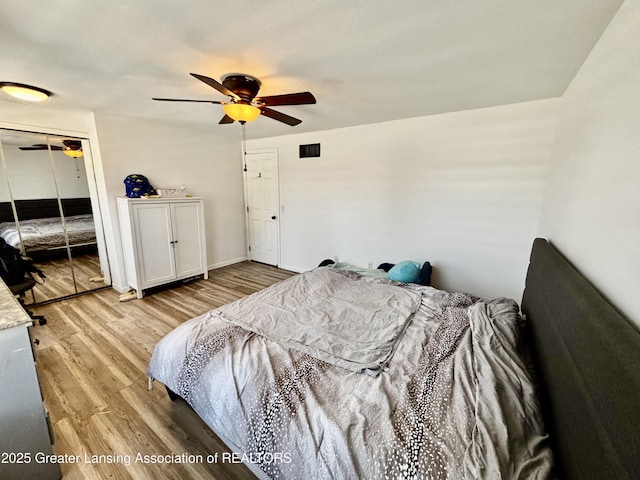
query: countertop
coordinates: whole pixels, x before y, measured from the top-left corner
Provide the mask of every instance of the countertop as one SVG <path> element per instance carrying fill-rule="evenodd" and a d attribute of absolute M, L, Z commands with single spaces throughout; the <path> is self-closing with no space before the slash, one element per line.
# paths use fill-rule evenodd
<path fill-rule="evenodd" d="M 32 322 L 32 320 L 21 306 L 4 282 L 0 278 L 0 330 L 6 329 L 30 323 Z"/>

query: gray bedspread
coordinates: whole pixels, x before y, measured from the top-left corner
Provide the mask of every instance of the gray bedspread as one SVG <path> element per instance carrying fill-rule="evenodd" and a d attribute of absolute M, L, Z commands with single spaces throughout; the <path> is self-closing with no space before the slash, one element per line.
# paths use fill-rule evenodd
<path fill-rule="evenodd" d="M 236 317 L 250 311 L 241 323 L 251 324 L 253 314 L 264 315 L 252 300 L 257 298 L 259 306 L 271 289 L 282 296 L 284 312 L 301 300 L 291 300 L 284 290 L 295 296 L 296 290 L 276 285 L 239 303 L 210 312 L 184 323 L 157 343 L 147 373 L 187 400 L 204 421 L 261 477 L 296 479 L 384 479 L 388 478 L 427 479 L 485 478 L 490 479 L 551 478 L 552 463 L 532 383 L 517 351 L 520 319 L 516 302 L 504 299 L 485 301 L 463 294 L 450 294 L 430 287 L 389 285 L 389 282 L 346 276 L 360 287 L 392 286 L 408 293 L 407 299 L 419 298 L 417 309 L 412 315 L 411 301 L 387 310 L 384 300 L 374 316 L 379 319 L 395 317 L 397 309 L 401 314 L 392 323 L 400 334 L 391 348 L 391 356 L 382 355 L 384 368 L 375 378 L 337 365 L 332 356 L 320 358 L 303 348 L 292 347 L 236 324 Z M 285 313 L 282 320 L 271 317 L 276 306 L 266 307 L 268 322 L 279 323 L 288 332 L 275 334 L 288 342 L 292 336 L 297 344 L 300 333 L 289 335 L 287 325 L 291 321 L 303 330 L 305 326 Z M 335 338 L 339 345 L 347 337 L 340 326 L 338 334 L 320 335 L 322 345 Z M 304 278 L 301 290 L 308 301 L 312 295 Z M 388 336 L 372 336 L 388 347 Z M 340 322 L 349 324 L 350 316 L 342 312 Z M 320 319 L 323 326 L 334 323 Z"/>
<path fill-rule="evenodd" d="M 247 298 L 242 299 L 210 312 L 209 319 L 226 321 L 293 349 L 306 353 L 326 362 L 351 370 L 377 375 L 392 356 L 396 344 L 420 304 L 421 294 L 401 287 L 395 282 L 384 279 L 371 279 L 351 272 L 324 268 L 319 268 L 290 278 Z"/>
<path fill-rule="evenodd" d="M 58 248 L 66 246 L 67 237 L 71 246 L 92 243 L 96 243 L 96 233 L 92 214 L 82 214 L 84 215 L 67 216 L 63 225 L 60 217 L 43 218 L 19 221 L 20 229 L 19 233 L 14 222 L 6 222 L 0 223 L 0 235 L 9 244 L 20 250 L 22 245 L 28 251 Z"/>

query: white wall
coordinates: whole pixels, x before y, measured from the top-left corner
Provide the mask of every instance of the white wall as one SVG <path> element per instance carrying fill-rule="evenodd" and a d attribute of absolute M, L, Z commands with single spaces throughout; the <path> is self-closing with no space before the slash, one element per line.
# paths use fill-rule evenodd
<path fill-rule="evenodd" d="M 281 266 L 296 271 L 315 267 L 322 259 L 339 255 L 341 260 L 363 266 L 409 259 L 421 262 L 428 260 L 434 265 L 434 285 L 449 290 L 461 290 L 484 296 L 507 296 L 520 301 L 532 241 L 538 229 L 545 182 L 549 167 L 559 99 L 539 101 L 333 130 L 248 141 L 248 149 L 277 148 L 279 157 L 281 215 Z M 298 144 L 321 143 L 321 158 L 298 159 Z"/>
<path fill-rule="evenodd" d="M 12 129 L 36 132 L 43 132 L 62 135 L 68 135 L 71 131 L 80 136 L 86 136 L 93 130 L 93 116 L 90 112 L 63 111 L 52 109 L 48 100 L 41 104 L 32 104 L 16 101 L 0 101 L 0 126 Z"/>
<path fill-rule="evenodd" d="M 240 139 L 240 128 L 237 137 L 231 135 L 217 136 L 213 127 L 170 125 L 128 117 L 96 114 L 96 126 L 99 136 L 106 191 L 110 206 L 115 235 L 119 238 L 116 197 L 125 195 L 124 178 L 130 174 L 144 174 L 155 188 L 177 188 L 183 184 L 191 195 L 204 197 L 208 264 L 212 268 L 240 261 L 246 258 Z M 118 260 L 123 265 L 121 245 L 118 245 Z"/>
<path fill-rule="evenodd" d="M 628 318 L 640 326 L 640 181 L 640 21 L 640 0 L 626 0 L 570 85 L 562 99 L 554 166 L 549 182 L 540 234 L 553 242 L 568 258 Z"/>

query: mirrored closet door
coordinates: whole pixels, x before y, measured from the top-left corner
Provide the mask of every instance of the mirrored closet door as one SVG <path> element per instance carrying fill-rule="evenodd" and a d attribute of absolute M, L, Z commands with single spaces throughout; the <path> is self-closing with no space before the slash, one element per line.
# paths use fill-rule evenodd
<path fill-rule="evenodd" d="M 105 252 L 97 200 L 95 196 L 87 172 L 92 172 L 89 142 L 82 139 L 4 129 L 0 129 L 0 235 L 8 243 L 19 249 L 25 257 L 33 258 L 33 264 L 45 274 L 44 283 L 36 274 L 35 279 L 40 282 L 25 297 L 25 304 L 41 303 L 105 287 L 110 277 L 108 273 L 108 263 Z"/>

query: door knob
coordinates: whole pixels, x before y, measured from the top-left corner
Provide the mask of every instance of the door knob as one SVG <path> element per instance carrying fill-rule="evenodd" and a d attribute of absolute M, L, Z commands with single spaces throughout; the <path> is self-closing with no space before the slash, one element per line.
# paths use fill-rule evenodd
<path fill-rule="evenodd" d="M 274 214 L 271 218 L 273 220 L 275 220 L 277 218 Z"/>

